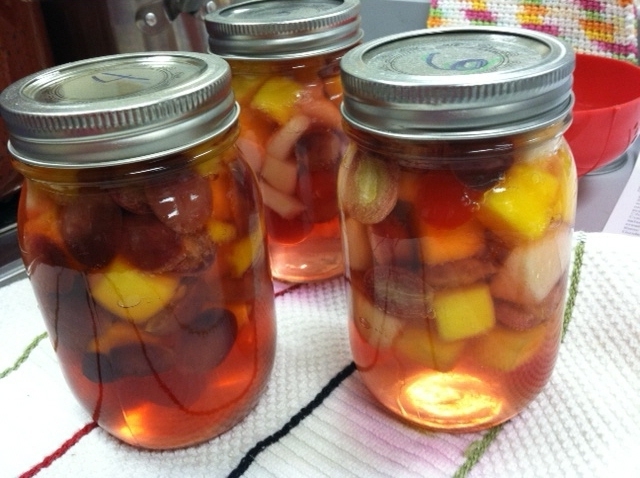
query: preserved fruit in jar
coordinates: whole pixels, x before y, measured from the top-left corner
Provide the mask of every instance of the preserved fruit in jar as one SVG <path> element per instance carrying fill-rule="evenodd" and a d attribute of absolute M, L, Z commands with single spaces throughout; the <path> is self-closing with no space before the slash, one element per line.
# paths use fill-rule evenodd
<path fill-rule="evenodd" d="M 432 430 L 478 430 L 504 422 L 522 410 L 546 386 L 556 361 L 562 327 L 577 193 L 576 172 L 571 152 L 562 135 L 570 122 L 572 53 L 561 41 L 549 36 L 506 29 L 474 28 L 432 30 L 388 37 L 353 49 L 343 60 L 345 131 L 352 141 L 342 161 L 338 183 L 350 307 L 349 331 L 352 353 L 362 379 L 379 402 L 401 418 Z M 538 102 L 539 91 L 547 91 L 544 104 Z M 489 89 L 495 81 L 509 87 Z M 463 106 L 457 99 L 463 96 L 469 99 Z"/>
<path fill-rule="evenodd" d="M 52 82 L 49 70 L 28 78 L 0 98 L 10 131 L 17 131 L 22 117 L 31 115 L 42 142 L 34 143 L 11 136 L 10 149 L 16 157 L 15 165 L 26 177 L 18 211 L 18 237 L 27 271 L 65 377 L 77 399 L 103 429 L 131 445 L 154 449 L 170 449 L 202 442 L 229 429 L 253 408 L 266 384 L 273 365 L 276 332 L 273 293 L 259 189 L 253 173 L 234 146 L 237 135 L 237 108 L 230 89 L 230 71 L 225 61 L 208 54 L 171 53 L 122 55 L 88 60 L 63 67 Z M 65 137 L 65 145 L 55 144 L 55 133 L 38 121 L 40 99 L 56 97 L 60 102 L 42 106 L 54 114 L 67 114 L 78 128 L 76 137 Z M 85 101 L 71 114 L 63 106 L 81 98 Z M 147 107 L 145 114 L 126 118 L 125 112 Z M 106 122 L 120 109 L 121 124 Z M 192 116 L 186 126 L 183 115 Z M 125 130 L 120 135 L 109 128 Z M 40 146 L 50 140 L 49 149 Z"/>
<path fill-rule="evenodd" d="M 339 109 L 342 97 L 338 63 L 345 52 L 361 40 L 358 0 L 316 1 L 267 0 L 247 2 L 222 8 L 208 15 L 206 21 L 211 51 L 227 60 L 233 71 L 232 85 L 241 108 L 239 147 L 257 175 L 264 201 L 273 278 L 293 282 L 320 280 L 340 275 L 344 269 L 340 238 L 336 185 L 338 165 L 347 145 Z"/>

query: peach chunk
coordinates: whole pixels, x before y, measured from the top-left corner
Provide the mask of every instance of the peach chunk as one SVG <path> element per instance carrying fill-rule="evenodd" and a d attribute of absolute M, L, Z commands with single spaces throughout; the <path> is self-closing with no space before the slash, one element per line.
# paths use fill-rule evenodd
<path fill-rule="evenodd" d="M 119 317 L 135 323 L 143 323 L 170 303 L 178 286 L 178 280 L 172 276 L 145 273 L 134 268 L 123 260 L 117 257 L 101 272 L 89 274 L 89 282 L 91 293 L 95 300 L 106 309 Z"/>
<path fill-rule="evenodd" d="M 444 372 L 452 369 L 465 346 L 466 341 L 462 340 L 452 341 L 444 341 L 435 334 L 426 329 L 409 328 L 402 331 L 394 343 L 397 353 L 419 363 L 421 365 L 439 371 Z"/>
<path fill-rule="evenodd" d="M 500 182 L 490 190 L 486 191 L 477 216 L 484 224 L 500 236 L 511 237 L 515 236 L 516 239 L 533 240 L 540 238 L 545 232 L 550 223 L 553 216 L 559 188 L 559 180 L 556 176 L 532 163 L 516 163 L 505 174 L 504 180 Z"/>
<path fill-rule="evenodd" d="M 523 331 L 516 331 L 499 325 L 473 343 L 473 351 L 479 362 L 492 368 L 503 371 L 511 371 L 524 364 L 533 357 L 543 342 L 546 334 L 546 326 L 548 322 Z"/>
<path fill-rule="evenodd" d="M 433 308 L 438 331 L 441 338 L 446 341 L 453 341 L 478 335 L 486 332 L 495 326 L 495 317 L 492 298 L 488 286 L 484 283 L 478 283 L 469 286 L 439 290 L 434 293 L 433 302 Z"/>
<path fill-rule="evenodd" d="M 476 221 L 467 221 L 458 227 L 451 229 L 444 229 L 436 228 L 420 221 L 424 233 L 420 239 L 423 261 L 430 265 L 440 264 L 452 261 L 464 259 L 478 254 L 482 252 L 484 248 L 484 230 Z"/>

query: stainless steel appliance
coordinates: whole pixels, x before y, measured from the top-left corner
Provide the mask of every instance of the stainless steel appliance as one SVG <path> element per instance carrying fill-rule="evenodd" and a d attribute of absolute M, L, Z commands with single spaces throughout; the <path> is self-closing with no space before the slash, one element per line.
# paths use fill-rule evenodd
<path fill-rule="evenodd" d="M 48 0 L 42 4 L 55 58 L 57 64 L 93 57 L 111 54 L 147 51 L 207 51 L 207 37 L 203 19 L 206 13 L 215 9 L 222 3 L 228 3 L 228 0 L 94 0 Z"/>

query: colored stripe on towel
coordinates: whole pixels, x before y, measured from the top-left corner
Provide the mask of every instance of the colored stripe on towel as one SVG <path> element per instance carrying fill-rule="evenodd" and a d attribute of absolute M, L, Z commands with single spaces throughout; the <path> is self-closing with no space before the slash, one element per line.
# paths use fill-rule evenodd
<path fill-rule="evenodd" d="M 573 264 L 564 314 L 564 321 L 561 337 L 563 340 L 571 320 L 576 299 L 578 292 L 578 288 L 583 261 L 586 239 L 584 233 L 577 236 L 577 242 L 574 251 L 574 255 Z M 489 429 L 482 438 L 471 443 L 465 452 L 466 460 L 454 475 L 454 478 L 465 478 L 471 470 L 480 460 L 485 452 L 497 437 L 508 422 Z"/>
<path fill-rule="evenodd" d="M 82 428 L 75 433 L 72 437 L 67 440 L 56 450 L 53 453 L 46 457 L 38 464 L 26 472 L 20 475 L 20 478 L 31 478 L 38 474 L 42 470 L 48 467 L 56 460 L 61 457 L 70 449 L 80 441 L 83 437 L 87 435 L 99 425 L 95 422 L 88 423 Z"/>
<path fill-rule="evenodd" d="M 6 369 L 0 373 L 0 379 L 3 379 L 11 373 L 17 370 L 29 357 L 31 353 L 38 345 L 38 344 L 48 336 L 47 332 L 43 332 L 32 340 L 32 341 L 25 349 L 15 362 L 14 365 Z"/>
<path fill-rule="evenodd" d="M 314 398 L 291 418 L 283 427 L 271 435 L 256 443 L 245 455 L 240 461 L 236 468 L 228 475 L 228 478 L 236 478 L 241 476 L 249 467 L 260 453 L 272 445 L 276 443 L 290 432 L 317 408 L 321 405 L 326 398 L 347 378 L 356 370 L 355 362 L 351 362 L 330 380 Z"/>

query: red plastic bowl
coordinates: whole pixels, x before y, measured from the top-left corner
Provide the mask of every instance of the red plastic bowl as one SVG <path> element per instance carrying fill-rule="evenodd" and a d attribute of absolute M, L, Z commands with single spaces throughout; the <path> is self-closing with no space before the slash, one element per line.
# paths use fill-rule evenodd
<path fill-rule="evenodd" d="M 573 111 L 573 122 L 565 135 L 573 151 L 579 177 L 602 167 L 621 157 L 638 136 L 640 119 L 640 67 L 626 61 L 585 54 L 577 54 L 573 88 L 575 96 L 575 105 Z"/>

